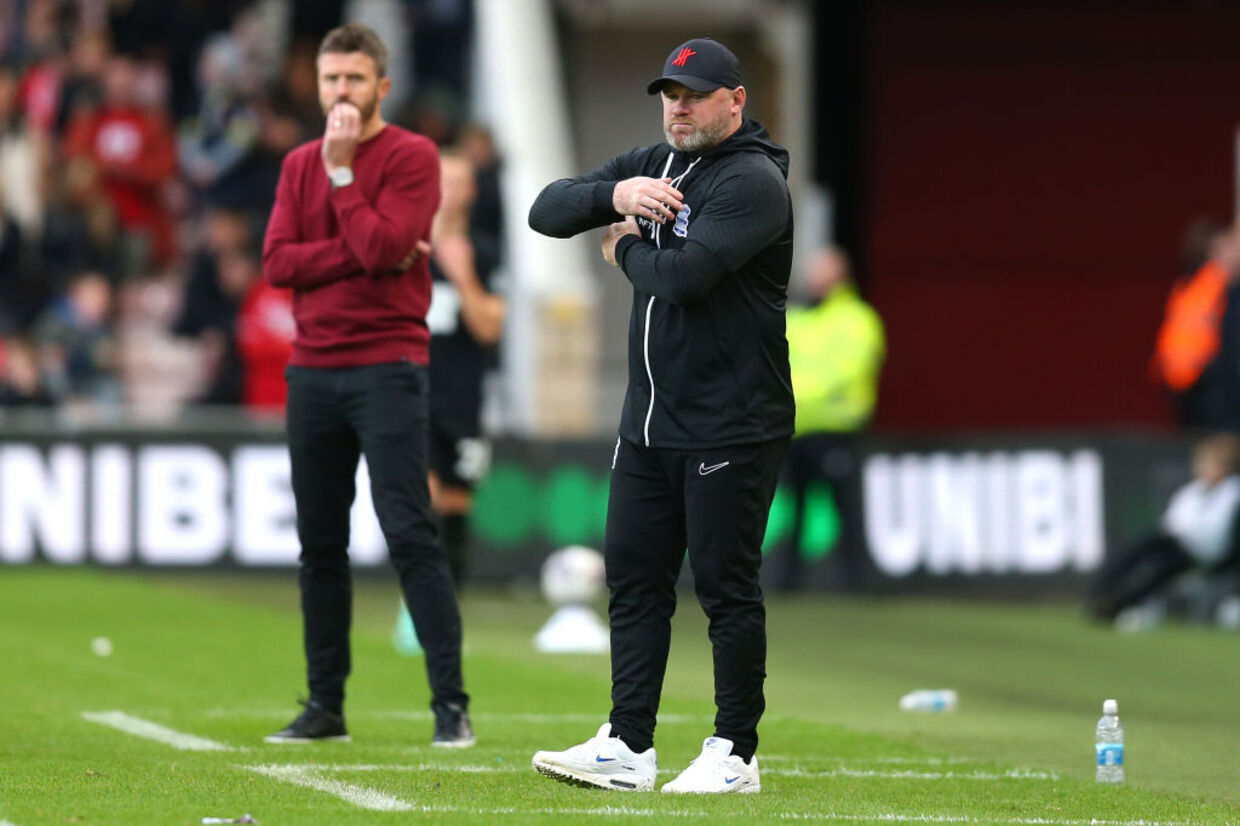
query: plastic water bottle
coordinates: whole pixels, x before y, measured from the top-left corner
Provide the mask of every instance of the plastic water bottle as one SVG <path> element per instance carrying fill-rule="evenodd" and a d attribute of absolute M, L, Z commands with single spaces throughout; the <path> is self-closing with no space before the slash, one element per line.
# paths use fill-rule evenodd
<path fill-rule="evenodd" d="M 949 689 L 919 689 L 902 696 L 899 703 L 901 709 L 905 711 L 927 711 L 938 712 L 951 711 L 956 708 L 958 699 L 956 691 Z"/>
<path fill-rule="evenodd" d="M 1119 783 L 1124 782 L 1124 759 L 1123 728 L 1118 715 L 1117 701 L 1113 699 L 1106 699 L 1103 705 L 1103 716 L 1099 719 L 1096 729 L 1096 782 Z"/>

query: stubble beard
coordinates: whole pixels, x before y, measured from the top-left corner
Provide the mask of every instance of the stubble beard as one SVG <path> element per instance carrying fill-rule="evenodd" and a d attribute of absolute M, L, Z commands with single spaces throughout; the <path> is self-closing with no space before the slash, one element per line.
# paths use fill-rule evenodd
<path fill-rule="evenodd" d="M 689 153 L 698 153 L 713 148 L 723 141 L 729 125 L 729 119 L 726 114 L 714 122 L 700 126 L 691 133 L 686 135 L 676 135 L 668 126 L 664 129 L 666 141 L 676 150 Z"/>
<path fill-rule="evenodd" d="M 687 135 L 676 135 L 669 129 L 665 129 L 665 137 L 668 143 L 676 150 L 689 153 L 698 153 L 714 147 L 722 142 L 726 128 L 724 124 L 712 124 L 714 125 L 699 128 Z"/>

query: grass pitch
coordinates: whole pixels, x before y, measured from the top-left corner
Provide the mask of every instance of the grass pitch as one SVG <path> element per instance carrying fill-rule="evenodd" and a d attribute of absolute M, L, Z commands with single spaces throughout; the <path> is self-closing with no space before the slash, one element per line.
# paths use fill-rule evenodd
<path fill-rule="evenodd" d="M 467 679 L 479 746 L 459 751 L 432 749 L 423 662 L 398 656 L 389 642 L 397 605 L 394 575 L 357 582 L 353 671 L 346 708 L 353 744 L 267 745 L 261 738 L 292 718 L 303 680 L 295 574 L 176 575 L 44 568 L 0 568 L 0 824 L 199 824 L 202 818 L 251 815 L 262 824 L 469 824 L 784 823 L 1215 824 L 1240 822 L 1239 638 L 1209 629 L 1171 627 L 1131 637 L 1084 625 L 1070 606 L 805 598 L 770 601 L 768 712 L 760 730 L 761 794 L 707 799 L 585 790 L 548 781 L 528 767 L 535 749 L 567 747 L 592 735 L 609 708 L 607 658 L 540 655 L 530 641 L 550 611 L 531 597 L 475 590 L 464 599 Z M 656 740 L 663 782 L 691 760 L 711 730 L 711 667 L 704 621 L 690 594 L 683 596 Z M 1108 788 L 1092 782 L 1093 727 L 1105 697 L 1117 697 L 1127 732 L 1128 783 Z M 898 696 L 916 687 L 955 687 L 961 706 L 950 714 L 906 714 L 896 709 Z M 108 637 L 114 650 L 106 657 L 91 651 L 95 637 Z"/>

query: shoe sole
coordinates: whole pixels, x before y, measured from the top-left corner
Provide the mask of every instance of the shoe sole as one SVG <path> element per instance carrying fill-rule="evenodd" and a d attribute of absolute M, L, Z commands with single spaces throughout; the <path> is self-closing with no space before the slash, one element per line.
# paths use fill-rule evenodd
<path fill-rule="evenodd" d="M 574 772 L 568 769 L 546 763 L 533 762 L 532 767 L 537 771 L 545 776 L 557 781 L 584 788 L 594 788 L 615 791 L 654 791 L 653 781 L 631 783 L 618 778 L 599 776 L 589 776 Z"/>
<path fill-rule="evenodd" d="M 467 740 L 441 741 L 432 741 L 432 746 L 439 748 L 452 748 L 457 749 L 473 747 L 476 743 L 476 738 L 470 738 Z"/>
<path fill-rule="evenodd" d="M 346 735 L 311 738 L 303 737 L 299 738 L 295 737 L 283 737 L 276 735 L 270 735 L 264 738 L 264 742 L 272 744 L 304 744 L 320 742 L 351 742 L 351 736 Z"/>
<path fill-rule="evenodd" d="M 759 793 L 763 788 L 759 785 L 754 786 L 746 786 L 742 789 L 721 789 L 718 791 L 681 791 L 677 789 L 669 789 L 665 786 L 659 790 L 668 795 L 749 795 Z"/>
<path fill-rule="evenodd" d="M 660 791 L 664 793 L 687 795 L 691 794 L 708 795 L 757 793 L 761 791 L 760 783 L 743 787 L 738 789 L 734 788 L 730 788 L 712 792 L 708 791 L 684 791 L 663 787 Z"/>

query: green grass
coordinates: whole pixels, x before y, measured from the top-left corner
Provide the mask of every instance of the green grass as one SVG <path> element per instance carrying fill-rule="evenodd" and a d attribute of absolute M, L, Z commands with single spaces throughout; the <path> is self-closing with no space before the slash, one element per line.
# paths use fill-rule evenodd
<path fill-rule="evenodd" d="M 609 708 L 606 657 L 539 655 L 530 640 L 549 611 L 529 596 L 477 591 L 465 599 L 466 669 L 480 745 L 457 753 L 432 749 L 423 662 L 398 656 L 389 642 L 397 601 L 393 576 L 358 581 L 354 634 L 354 670 L 347 707 L 353 744 L 266 745 L 261 737 L 291 718 L 301 686 L 300 623 L 294 574 L 179 575 L 42 568 L 0 570 L 0 821 L 12 824 L 198 824 L 203 816 L 254 815 L 262 824 L 507 823 L 792 823 L 943 822 L 1030 824 L 1110 822 L 1240 823 L 1240 718 L 1238 637 L 1207 629 L 1172 627 L 1124 637 L 1082 624 L 1072 606 L 820 598 L 770 601 L 768 712 L 761 729 L 762 794 L 705 799 L 584 790 L 551 782 L 528 768 L 533 750 L 569 746 L 593 734 Z M 665 779 L 690 760 L 711 730 L 711 668 L 702 615 L 687 595 L 677 624 L 656 745 Z M 1104 697 L 1118 697 L 1127 735 L 1129 781 L 1118 788 L 1092 783 L 1092 730 Z M 184 751 L 83 719 L 83 712 L 112 710 L 226 745 L 230 751 Z M 954 687 L 961 706 L 951 714 L 903 714 L 897 697 L 915 687 Z M 372 811 L 331 793 L 290 783 L 299 777 L 413 804 L 409 811 Z M 112 639 L 114 654 L 98 658 L 89 646 L 96 635 Z"/>

